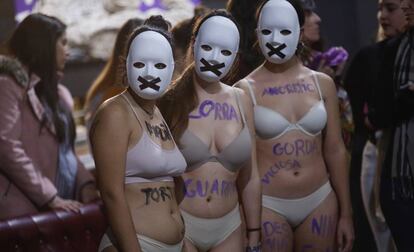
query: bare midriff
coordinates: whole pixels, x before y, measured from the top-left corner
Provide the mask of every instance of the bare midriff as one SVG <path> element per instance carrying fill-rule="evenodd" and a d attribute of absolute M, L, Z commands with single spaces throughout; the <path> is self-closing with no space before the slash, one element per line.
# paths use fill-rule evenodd
<path fill-rule="evenodd" d="M 262 184 L 262 191 L 264 195 L 282 198 L 292 199 L 304 197 L 312 193 L 324 184 L 328 179 L 328 173 L 323 158 L 321 135 L 311 136 L 305 134 L 298 130 L 293 130 L 276 139 L 262 140 L 258 139 L 257 144 L 257 153 L 258 167 Z"/>
<path fill-rule="evenodd" d="M 184 226 L 176 199 L 175 194 L 175 187 L 174 182 L 152 182 L 148 183 L 135 183 L 125 185 L 125 193 L 133 222 L 137 234 L 151 238 L 163 243 L 173 245 L 179 243 L 184 238 Z"/>
<path fill-rule="evenodd" d="M 204 218 L 219 218 L 225 215 L 231 211 L 236 207 L 238 201 L 238 197 L 236 181 L 238 173 L 234 173 L 227 170 L 218 162 L 207 162 L 191 172 L 185 173 L 182 177 L 185 188 L 182 192 L 183 201 L 180 204 L 180 208 L 186 212 L 197 217 Z"/>

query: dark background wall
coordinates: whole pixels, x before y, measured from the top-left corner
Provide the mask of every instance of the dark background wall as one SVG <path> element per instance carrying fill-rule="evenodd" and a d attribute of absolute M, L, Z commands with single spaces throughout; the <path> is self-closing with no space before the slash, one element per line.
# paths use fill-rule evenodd
<path fill-rule="evenodd" d="M 377 6 L 377 0 L 316 0 L 317 6 L 317 12 L 322 19 L 321 32 L 327 46 L 343 46 L 348 50 L 352 57 L 358 49 L 374 40 L 376 34 L 377 24 L 376 16 Z M 91 63 L 76 63 L 68 64 L 65 73 L 65 77 L 63 81 L 72 92 L 74 96 L 83 96 L 91 83 L 103 66 L 103 62 L 95 62 Z M 3 43 L 13 30 L 15 24 L 14 19 L 14 13 L 13 0 L 0 0 L 0 43 Z M 224 8 L 227 0 L 203 0 L 204 5 L 214 8 Z"/>

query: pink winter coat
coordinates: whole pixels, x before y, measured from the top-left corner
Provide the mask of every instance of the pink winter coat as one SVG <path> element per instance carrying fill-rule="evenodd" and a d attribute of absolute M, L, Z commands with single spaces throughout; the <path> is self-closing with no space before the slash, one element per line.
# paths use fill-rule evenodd
<path fill-rule="evenodd" d="M 28 77 L 25 71 L 16 60 L 0 56 L 0 220 L 26 214 L 32 214 L 44 209 L 47 203 L 52 200 L 57 193 L 54 182 L 58 165 L 58 143 L 53 125 L 49 124 L 42 128 L 40 124 L 44 109 L 35 93 L 34 86 L 39 82 L 39 78 L 34 75 Z M 78 169 L 76 181 L 76 198 L 79 199 L 80 189 L 87 183 L 94 181 L 92 176 L 78 160 Z M 59 85 L 59 95 L 69 105 L 73 104 L 69 91 L 64 86 Z"/>

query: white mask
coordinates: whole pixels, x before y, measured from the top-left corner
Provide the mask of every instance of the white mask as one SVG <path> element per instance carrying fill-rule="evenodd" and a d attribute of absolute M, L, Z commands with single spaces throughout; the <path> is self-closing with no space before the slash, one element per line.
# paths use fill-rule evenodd
<path fill-rule="evenodd" d="M 127 76 L 130 88 L 140 97 L 151 100 L 161 97 L 171 82 L 174 66 L 173 52 L 170 44 L 166 38 L 158 32 L 152 31 L 145 31 L 136 36 L 133 40 L 130 46 L 126 62 Z"/>
<path fill-rule="evenodd" d="M 224 77 L 230 70 L 238 52 L 240 37 L 238 29 L 232 20 L 222 16 L 212 16 L 203 22 L 198 32 L 194 45 L 195 66 L 196 72 L 200 78 L 208 82 L 213 82 L 218 81 Z"/>
<path fill-rule="evenodd" d="M 257 30 L 256 30 L 261 50 L 267 60 L 273 63 L 280 64 L 285 62 L 292 58 L 296 51 L 300 35 L 300 28 L 298 16 L 296 10 L 288 1 L 282 0 L 269 0 L 263 7 L 259 17 Z"/>

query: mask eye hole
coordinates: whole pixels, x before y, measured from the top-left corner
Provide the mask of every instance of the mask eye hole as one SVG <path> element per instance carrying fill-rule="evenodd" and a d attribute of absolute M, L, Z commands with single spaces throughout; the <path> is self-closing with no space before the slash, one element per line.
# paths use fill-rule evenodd
<path fill-rule="evenodd" d="M 233 53 L 231 51 L 227 50 L 221 50 L 221 54 L 223 54 L 225 56 L 229 56 Z"/>
<path fill-rule="evenodd" d="M 155 64 L 155 67 L 158 69 L 165 69 L 166 68 L 166 64 L 162 63 L 159 63 Z"/>
<path fill-rule="evenodd" d="M 212 49 L 212 47 L 208 45 L 204 45 L 206 44 L 202 45 L 201 44 L 201 48 L 206 51 L 211 51 Z"/>
<path fill-rule="evenodd" d="M 285 29 L 279 32 L 282 33 L 280 34 L 287 36 L 285 35 L 290 35 L 292 32 L 289 30 Z"/>
<path fill-rule="evenodd" d="M 267 35 L 271 34 L 271 31 L 268 29 L 265 29 L 261 30 L 261 32 L 263 35 Z"/>
<path fill-rule="evenodd" d="M 132 65 L 136 68 L 141 68 L 145 67 L 145 64 L 142 62 L 136 62 Z"/>

